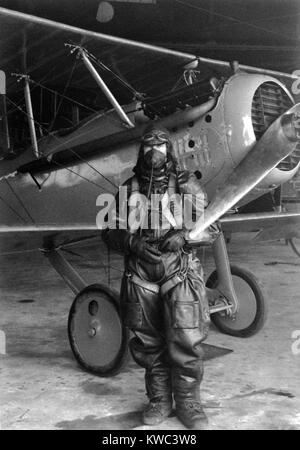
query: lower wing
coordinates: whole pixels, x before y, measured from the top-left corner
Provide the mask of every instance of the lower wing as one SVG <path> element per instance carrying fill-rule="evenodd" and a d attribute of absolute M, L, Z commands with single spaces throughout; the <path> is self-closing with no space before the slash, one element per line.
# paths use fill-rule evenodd
<path fill-rule="evenodd" d="M 37 226 L 27 225 L 10 226 L 0 225 L 0 256 L 35 251 L 42 251 L 43 249 L 67 247 L 73 245 L 78 245 L 92 239 L 101 240 L 101 230 L 97 229 L 96 225 L 81 225 L 61 227 L 62 226 Z"/>
<path fill-rule="evenodd" d="M 244 232 L 256 232 L 255 241 L 269 241 L 284 238 L 288 239 L 296 237 L 300 238 L 300 213 L 295 213 L 284 212 L 280 213 L 272 212 L 260 212 L 262 213 L 240 214 L 236 214 L 221 218 L 220 222 L 222 229 L 225 233 Z"/>

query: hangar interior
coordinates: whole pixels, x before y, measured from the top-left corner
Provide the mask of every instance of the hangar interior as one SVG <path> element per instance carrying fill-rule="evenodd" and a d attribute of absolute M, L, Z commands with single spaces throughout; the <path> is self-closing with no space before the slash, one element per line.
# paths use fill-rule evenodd
<path fill-rule="evenodd" d="M 130 358 L 120 373 L 112 377 L 104 378 L 84 372 L 76 362 L 69 346 L 66 325 L 70 306 L 74 296 L 44 259 L 38 254 L 30 254 L 30 265 L 27 256 L 3 256 L 3 270 L 1 280 L 1 329 L 6 331 L 7 353 L 1 356 L 1 429 L 87 429 L 106 430 L 151 429 L 141 423 L 140 414 L 147 401 L 144 391 L 143 370 Z M 300 418 L 299 381 L 300 372 L 298 334 L 300 318 L 297 307 L 299 280 L 299 259 L 284 242 L 257 244 L 249 243 L 249 236 L 238 235 L 228 248 L 232 264 L 244 267 L 254 273 L 267 292 L 268 306 L 268 319 L 262 330 L 255 336 L 247 338 L 237 338 L 220 333 L 216 328 L 212 327 L 206 343 L 217 347 L 217 352 L 211 352 L 213 359 L 206 360 L 204 378 L 201 390 L 211 429 L 299 429 Z M 107 281 L 102 269 L 103 255 L 106 250 L 100 245 L 79 250 L 86 259 L 73 256 L 72 260 L 90 283 Z M 165 423 L 154 429 L 184 430 L 177 417 L 170 417 Z M 214 264 L 211 255 L 207 250 L 205 257 L 205 273 L 209 274 Z M 122 258 L 114 255 L 111 264 L 122 271 Z M 112 285 L 120 284 L 120 272 L 112 270 Z M 16 282 L 23 290 L 16 289 Z"/>
<path fill-rule="evenodd" d="M 21 204 L 19 193 L 10 204 L 3 165 L 13 164 L 31 144 L 32 133 L 22 109 L 26 103 L 20 77 L 12 77 L 11 73 L 24 73 L 20 59 L 26 60 L 26 38 L 16 29 L 8 28 L 12 33 L 5 36 L 5 26 L 12 27 L 5 22 L 0 33 L 0 70 L 5 70 L 7 82 L 7 127 L 14 146 L 7 145 L 7 135 L 1 122 L 0 174 L 3 190 L 1 196 L 0 224 L 5 227 L 5 233 L 0 233 L 0 380 L 0 430 L 39 429 L 80 430 L 185 429 L 173 413 L 162 425 L 153 427 L 142 425 L 141 412 L 146 403 L 143 372 L 128 354 L 118 374 L 103 377 L 80 368 L 70 348 L 67 326 L 69 311 L 75 296 L 38 249 L 43 245 L 32 238 L 35 233 L 27 232 L 24 239 L 9 231 L 16 204 Z M 235 232 L 227 236 L 227 247 L 230 263 L 249 271 L 258 279 L 266 300 L 266 320 L 262 328 L 252 336 L 243 338 L 224 334 L 212 323 L 205 345 L 205 374 L 201 388 L 203 405 L 209 420 L 206 429 L 274 429 L 295 430 L 300 428 L 300 314 L 298 304 L 299 295 L 300 237 L 294 234 L 297 223 L 282 236 L 270 233 L 268 242 L 254 241 L 255 232 Z M 96 0 L 0 0 L 0 7 L 92 31 L 134 40 L 216 60 L 237 61 L 241 64 L 290 74 L 300 69 L 299 44 L 300 9 L 298 0 L 290 1 L 182 0 L 111 0 L 107 2 Z M 59 32 L 35 38 L 33 57 L 29 51 L 27 72 L 32 77 L 31 98 L 36 120 L 35 129 L 38 138 L 43 138 L 47 129 L 63 138 L 76 131 L 81 122 L 89 119 L 91 112 L 105 112 L 109 106 L 106 98 L 84 67 L 75 67 L 75 62 L 58 47 Z M 160 106 L 178 106 L 175 91 L 183 86 L 182 63 L 174 72 L 160 60 L 146 57 L 143 51 L 129 54 L 117 46 L 116 50 L 104 45 L 103 60 L 105 64 L 103 78 L 121 104 L 130 103 L 133 93 L 128 87 L 134 86 L 134 93 L 146 93 L 144 109 L 150 118 L 155 117 Z M 123 257 L 113 252 L 109 253 L 99 237 L 67 249 L 68 260 L 82 275 L 87 284 L 101 283 L 119 291 L 123 268 Z M 241 207 L 241 213 L 272 212 L 278 210 L 300 213 L 299 153 L 281 161 L 280 171 L 294 173 L 280 188 L 270 190 L 258 199 Z M 39 204 L 37 188 L 32 197 L 25 197 L 28 209 L 27 214 L 51 217 L 51 210 L 66 214 L 69 226 L 79 210 L 75 202 L 65 209 L 62 190 L 55 193 L 49 206 Z M 235 63 L 224 70 L 214 66 L 204 64 L 193 74 L 200 84 L 215 78 L 219 80 L 239 68 Z M 215 265 L 211 247 L 200 247 L 198 252 L 207 280 Z M 274 118 L 287 109 L 282 89 L 273 103 L 273 90 L 269 98 Z M 299 100 L 299 90 L 294 84 L 296 78 L 278 78 L 293 95 L 296 104 Z M 28 170 L 39 189 L 47 180 L 34 175 L 36 165 L 34 160 Z M 257 124 L 256 135 L 257 141 L 269 125 L 269 121 Z M 261 99 L 266 94 L 259 90 L 260 99 L 256 98 L 258 109 L 267 105 Z M 76 194 L 84 205 L 86 192 L 77 189 Z M 35 26 L 28 27 L 31 40 L 38 30 Z M 28 161 L 25 157 L 22 165 L 25 175 Z M 86 45 L 94 51 L 93 43 L 86 39 Z M 104 343 L 109 354 L 111 341 Z M 237 287 L 241 295 L 245 293 L 242 285 Z M 168 115 L 161 108 L 158 113 Z M 51 157 L 44 165 L 51 164 Z M 35 249 L 30 248 L 31 239 Z"/>

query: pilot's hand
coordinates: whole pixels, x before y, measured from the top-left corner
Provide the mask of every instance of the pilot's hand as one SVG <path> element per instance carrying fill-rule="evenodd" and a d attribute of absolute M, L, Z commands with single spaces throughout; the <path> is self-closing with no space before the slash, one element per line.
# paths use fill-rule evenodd
<path fill-rule="evenodd" d="M 164 252 L 170 251 L 171 252 L 176 252 L 180 250 L 185 244 L 186 242 L 185 235 L 185 231 L 183 230 L 170 230 L 165 236 L 164 240 L 160 246 L 160 250 Z"/>
<path fill-rule="evenodd" d="M 154 264 L 160 263 L 161 259 L 161 252 L 157 249 L 151 246 L 147 241 L 147 237 L 143 236 L 133 235 L 130 239 L 129 244 L 129 248 L 131 252 L 135 254 L 140 258 L 147 262 Z"/>
<path fill-rule="evenodd" d="M 200 242 L 205 242 L 210 243 L 211 241 L 211 234 L 208 227 L 206 229 L 202 231 L 196 236 L 195 241 Z M 193 242 L 194 241 L 190 242 L 193 243 Z"/>
<path fill-rule="evenodd" d="M 194 240 L 190 240 L 188 235 L 187 240 L 187 242 L 192 245 L 192 244 L 196 244 L 198 242 L 204 242 L 210 244 L 212 244 L 217 237 L 219 236 L 220 232 L 220 230 L 216 224 L 213 224 L 199 233 Z"/>

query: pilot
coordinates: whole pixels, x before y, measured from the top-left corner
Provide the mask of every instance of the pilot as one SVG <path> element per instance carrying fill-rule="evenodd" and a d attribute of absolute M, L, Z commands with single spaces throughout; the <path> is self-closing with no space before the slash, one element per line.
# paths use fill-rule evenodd
<path fill-rule="evenodd" d="M 104 242 L 111 248 L 125 254 L 125 271 L 122 282 L 121 293 L 121 304 L 124 321 L 133 333 L 133 337 L 130 342 L 130 349 L 135 362 L 145 369 L 145 387 L 149 402 L 143 413 L 143 424 L 155 426 L 164 421 L 171 413 L 174 399 L 177 416 L 187 428 L 197 429 L 208 421 L 200 401 L 200 385 L 203 375 L 203 350 L 201 344 L 207 336 L 210 322 L 209 310 L 201 265 L 192 247 L 187 244 L 188 231 L 181 208 L 168 208 L 163 199 L 170 198 L 175 192 L 181 200 L 185 194 L 192 194 L 206 203 L 206 198 L 199 181 L 193 172 L 185 171 L 178 171 L 168 131 L 161 127 L 157 128 L 152 126 L 147 129 L 143 135 L 134 174 L 125 184 L 127 188 L 129 206 L 135 194 L 147 199 L 146 213 L 148 226 L 142 227 L 127 218 L 127 227 L 120 225 L 121 217 L 117 210 L 118 229 L 107 228 L 102 234 Z M 160 195 L 162 207 L 155 207 L 155 202 L 149 199 L 156 195 Z M 149 221 L 156 215 L 156 220 Z"/>

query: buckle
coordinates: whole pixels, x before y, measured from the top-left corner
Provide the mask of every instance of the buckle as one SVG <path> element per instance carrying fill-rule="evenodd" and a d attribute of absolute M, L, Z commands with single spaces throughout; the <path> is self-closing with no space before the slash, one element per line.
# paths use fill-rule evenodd
<path fill-rule="evenodd" d="M 186 271 L 184 272 L 181 271 L 177 273 L 177 276 L 180 280 L 182 282 L 184 281 L 186 277 L 186 273 L 187 273 Z"/>

